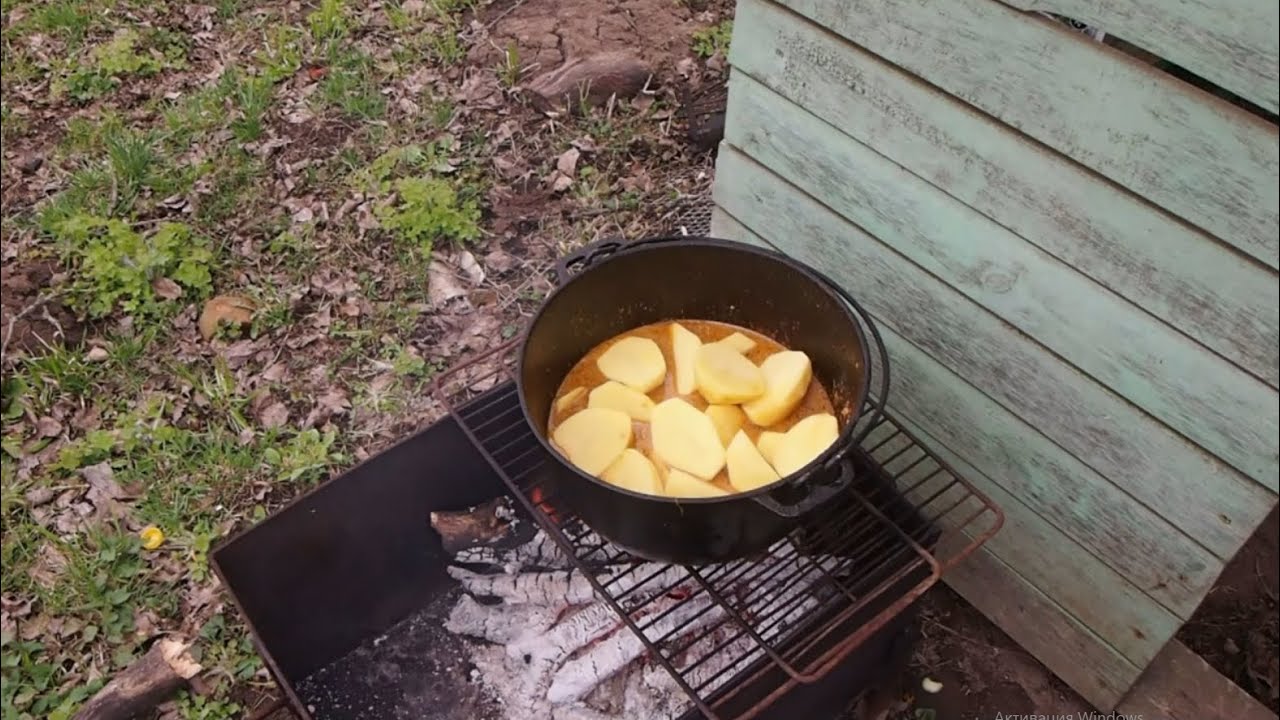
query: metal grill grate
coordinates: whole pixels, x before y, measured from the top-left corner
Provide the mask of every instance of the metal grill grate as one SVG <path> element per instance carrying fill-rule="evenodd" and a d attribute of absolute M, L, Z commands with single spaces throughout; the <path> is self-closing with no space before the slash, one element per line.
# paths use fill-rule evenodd
<path fill-rule="evenodd" d="M 926 449 L 893 420 L 881 414 L 853 463 L 856 480 L 846 494 L 823 508 L 761 557 L 696 568 L 659 566 L 634 558 L 603 540 L 566 511 L 540 479 L 538 469 L 550 459 L 523 418 L 512 379 L 517 344 L 510 343 L 444 374 L 435 387 L 438 397 L 454 413 L 466 433 L 536 519 L 644 643 L 652 658 L 668 671 L 706 718 L 749 720 L 797 683 L 813 683 L 933 585 L 943 571 L 977 548 L 998 529 L 1004 517 L 993 504 Z M 662 589 L 640 599 L 639 587 Z"/>

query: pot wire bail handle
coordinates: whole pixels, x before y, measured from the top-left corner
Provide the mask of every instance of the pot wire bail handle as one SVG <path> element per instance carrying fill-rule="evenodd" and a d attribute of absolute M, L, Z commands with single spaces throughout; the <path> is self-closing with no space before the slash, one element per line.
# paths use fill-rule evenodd
<path fill-rule="evenodd" d="M 595 261 L 609 257 L 620 251 L 634 248 L 645 245 L 684 240 L 710 239 L 691 236 L 660 236 L 640 239 L 630 242 L 619 236 L 613 236 L 594 241 L 560 257 L 554 267 L 557 285 L 562 286 L 583 270 L 587 269 Z"/>

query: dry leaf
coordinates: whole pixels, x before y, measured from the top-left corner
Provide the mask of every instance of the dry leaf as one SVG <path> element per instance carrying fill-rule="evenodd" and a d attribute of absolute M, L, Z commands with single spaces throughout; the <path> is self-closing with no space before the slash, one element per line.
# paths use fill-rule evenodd
<path fill-rule="evenodd" d="M 466 295 L 468 291 L 460 281 L 454 269 L 444 262 L 437 258 L 432 260 L 427 272 L 428 278 L 428 296 L 432 304 L 438 307 L 442 306 L 454 298 Z"/>
<path fill-rule="evenodd" d="M 281 402 L 275 402 L 264 409 L 259 415 L 259 420 L 263 427 L 269 429 L 283 426 L 287 423 L 289 416 L 289 412 L 287 406 Z"/>
<path fill-rule="evenodd" d="M 576 170 L 576 166 L 581 152 L 576 147 L 571 147 L 570 149 L 561 154 L 557 161 L 556 168 L 561 174 L 572 177 Z"/>
<path fill-rule="evenodd" d="M 478 285 L 485 280 L 485 273 L 476 259 L 470 251 L 464 250 L 457 255 L 456 263 L 458 267 L 467 277 L 473 285 Z"/>
<path fill-rule="evenodd" d="M 169 278 L 161 277 L 154 280 L 152 284 L 152 288 L 156 295 L 166 300 L 176 300 L 182 297 L 183 293 L 182 287 Z"/>
<path fill-rule="evenodd" d="M 557 175 L 553 183 L 553 191 L 557 193 L 563 192 L 569 188 L 572 184 L 572 178 L 565 175 Z"/>
<path fill-rule="evenodd" d="M 90 362 L 101 362 L 107 360 L 109 357 L 109 353 L 106 349 L 99 346 L 95 346 L 90 349 L 86 355 L 86 359 Z"/>
<path fill-rule="evenodd" d="M 57 585 L 68 564 L 66 557 L 49 541 L 44 541 L 38 551 L 33 565 L 27 572 L 37 584 L 46 589 L 51 589 Z"/>
<path fill-rule="evenodd" d="M 57 437 L 63 432 L 63 428 L 62 424 L 52 417 L 46 416 L 41 416 L 36 423 L 36 429 L 39 437 L 46 438 Z"/>
<path fill-rule="evenodd" d="M 241 325 L 249 323 L 252 319 L 255 306 L 251 300 L 239 296 L 227 295 L 220 295 L 209 300 L 205 305 L 198 322 L 200 333 L 205 340 L 209 340 L 216 334 L 218 326 L 223 323 L 234 325 Z"/>

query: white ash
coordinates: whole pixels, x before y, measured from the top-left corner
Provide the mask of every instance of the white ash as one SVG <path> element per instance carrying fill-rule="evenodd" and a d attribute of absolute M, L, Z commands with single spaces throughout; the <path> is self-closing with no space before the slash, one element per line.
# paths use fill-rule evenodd
<path fill-rule="evenodd" d="M 470 645 L 473 676 L 503 709 L 503 720 L 620 720 L 624 718 L 677 718 L 693 706 L 666 668 L 648 654 L 644 644 L 608 604 L 596 599 L 590 580 L 572 566 L 558 546 L 540 530 L 528 543 L 512 549 L 474 548 L 459 552 L 449 571 L 466 592 L 455 605 L 445 627 L 451 632 L 481 641 Z M 743 627 L 707 596 L 683 567 L 641 562 L 633 567 L 600 567 L 597 577 L 631 614 L 631 618 L 652 642 L 668 636 L 673 665 L 704 698 L 765 655 Z M 807 616 L 819 603 L 811 592 L 824 571 L 835 571 L 840 563 L 833 558 L 778 559 L 771 556 L 752 566 L 736 587 L 717 583 L 721 591 L 752 599 L 740 611 L 752 618 L 753 628 L 772 644 Z M 702 568 L 703 575 L 716 575 L 718 567 Z"/>

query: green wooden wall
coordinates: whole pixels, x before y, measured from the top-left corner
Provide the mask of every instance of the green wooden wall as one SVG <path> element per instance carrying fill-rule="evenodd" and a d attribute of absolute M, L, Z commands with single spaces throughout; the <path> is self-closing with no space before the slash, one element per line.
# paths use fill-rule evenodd
<path fill-rule="evenodd" d="M 1007 525 L 985 548 L 947 581 L 1094 705 L 1109 711 L 1196 608 L 1223 568 L 1278 500 L 1280 187 L 1277 126 L 1028 11 L 1045 10 L 1076 17 L 1171 60 L 1273 113 L 1277 108 L 1278 4 L 1273 0 L 1206 2 L 1043 0 L 740 0 L 734 27 L 727 126 L 716 172 L 714 234 L 769 245 L 829 272 L 862 300 L 883 328 L 893 368 L 892 406 L 907 424 L 1006 510 Z"/>

